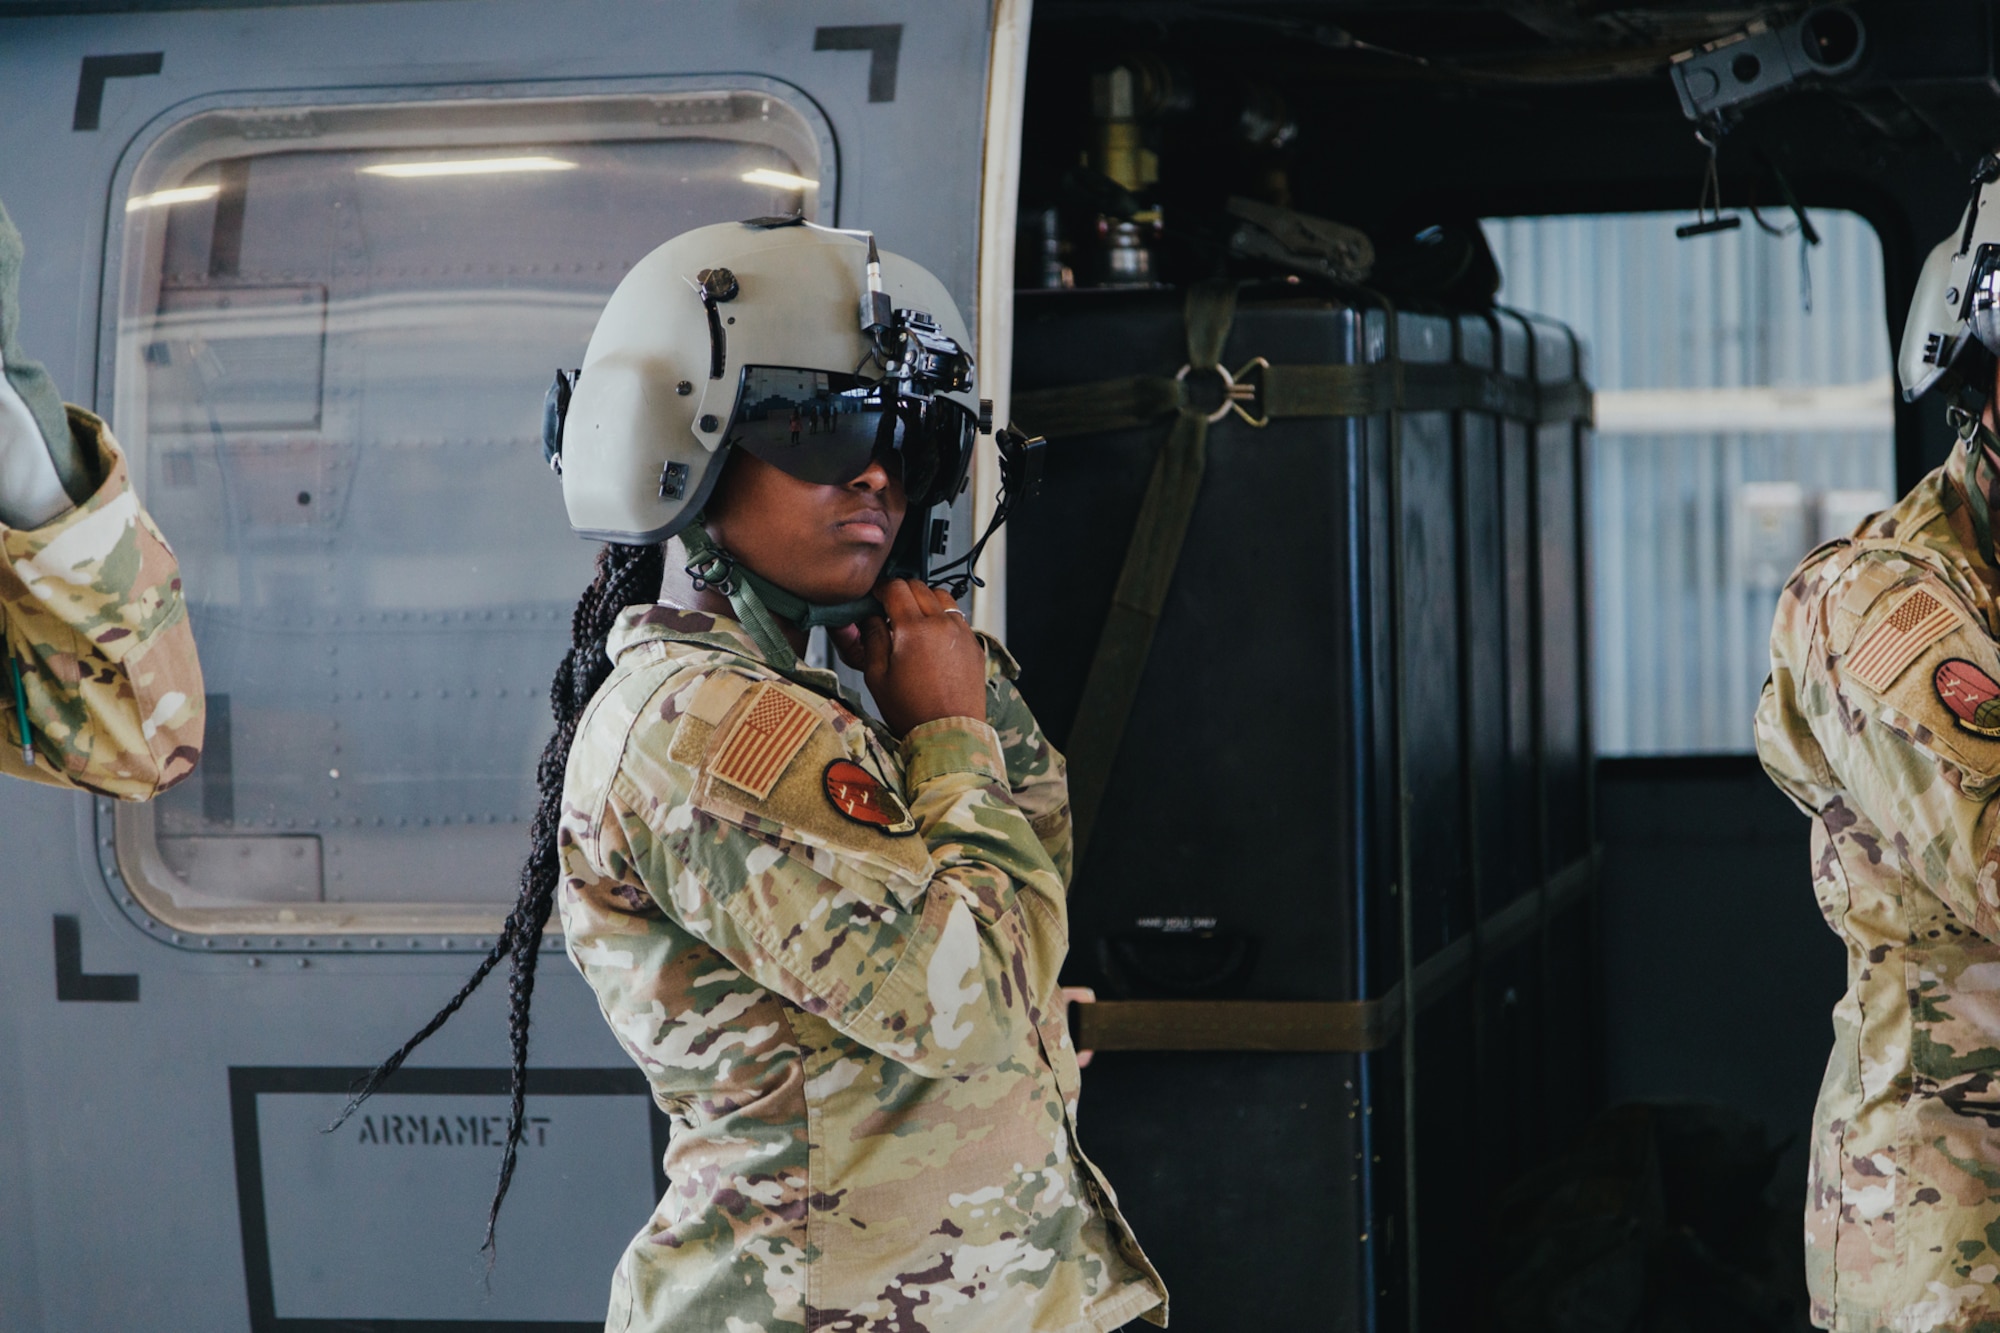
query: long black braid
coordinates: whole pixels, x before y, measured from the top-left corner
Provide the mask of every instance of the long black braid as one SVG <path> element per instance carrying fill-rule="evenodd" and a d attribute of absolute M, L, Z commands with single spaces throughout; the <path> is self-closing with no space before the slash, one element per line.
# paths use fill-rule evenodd
<path fill-rule="evenodd" d="M 531 826 L 531 847 L 521 873 L 519 897 L 493 946 L 464 985 L 421 1029 L 356 1085 L 346 1106 L 328 1131 L 336 1129 L 390 1078 L 416 1048 L 441 1028 L 505 957 L 510 958 L 509 1027 L 512 1060 L 510 1121 L 482 1248 L 492 1251 L 498 1213 L 509 1190 L 525 1128 L 528 1036 L 539 949 L 561 877 L 558 837 L 565 772 L 577 725 L 586 706 L 612 670 L 605 641 L 620 612 L 628 606 L 657 599 L 665 571 L 663 547 L 608 544 L 598 553 L 596 578 L 580 597 L 572 618 L 572 644 L 556 671 L 549 698 L 556 727 L 542 754 L 536 772 L 540 802 Z"/>

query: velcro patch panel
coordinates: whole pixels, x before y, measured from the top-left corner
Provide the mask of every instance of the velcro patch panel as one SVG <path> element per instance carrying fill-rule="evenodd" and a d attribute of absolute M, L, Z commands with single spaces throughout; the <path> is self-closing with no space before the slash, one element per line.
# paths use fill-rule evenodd
<path fill-rule="evenodd" d="M 1922 582 L 1902 593 L 1883 620 L 1850 650 L 1842 666 L 1843 674 L 1877 692 L 1884 691 L 1929 647 L 1961 624 L 1959 615 L 1942 594 Z"/>
<path fill-rule="evenodd" d="M 712 775 L 760 801 L 765 799 L 823 719 L 817 711 L 775 682 L 760 683 L 706 767 Z"/>

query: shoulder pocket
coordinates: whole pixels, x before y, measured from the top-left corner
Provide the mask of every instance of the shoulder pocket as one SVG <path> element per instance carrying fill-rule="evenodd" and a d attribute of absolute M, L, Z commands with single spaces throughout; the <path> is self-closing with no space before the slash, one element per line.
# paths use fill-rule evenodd
<path fill-rule="evenodd" d="M 1872 695 L 1882 702 L 1878 720 L 1958 770 L 1964 789 L 1981 795 L 2000 778 L 2000 650 L 1959 594 L 1937 578 L 1925 575 L 1890 589 L 1861 618 L 1839 665 L 1843 690 L 1860 702 Z"/>
<path fill-rule="evenodd" d="M 1824 600 L 1826 645 L 1835 656 L 1845 655 L 1856 646 L 1864 630 L 1869 630 L 1892 610 L 1897 599 L 1932 573 L 1927 566 L 1917 565 L 1902 550 L 1854 549 L 1823 573 L 1835 586 L 1828 588 Z"/>
<path fill-rule="evenodd" d="M 738 692 L 724 717 L 707 725 L 691 709 L 675 741 L 676 760 L 699 745 L 698 775 L 690 802 L 695 808 L 759 834 L 810 848 L 815 871 L 855 888 L 854 879 L 880 882 L 907 908 L 920 898 L 934 870 L 922 837 L 909 836 L 896 819 L 872 820 L 845 813 L 836 798 L 853 801 L 840 781 L 854 769 L 869 778 L 865 725 L 854 719 L 838 726 L 831 706 L 817 696 L 787 683 L 766 679 Z M 901 793 L 883 784 L 884 800 L 900 803 Z"/>
<path fill-rule="evenodd" d="M 1957 596 L 1931 579 L 1919 579 L 1875 599 L 1877 604 L 1859 623 L 1842 659 L 1843 676 L 1879 693 L 1886 691 L 1930 648 L 1955 630 L 1966 627 L 1967 613 L 1959 605 Z"/>

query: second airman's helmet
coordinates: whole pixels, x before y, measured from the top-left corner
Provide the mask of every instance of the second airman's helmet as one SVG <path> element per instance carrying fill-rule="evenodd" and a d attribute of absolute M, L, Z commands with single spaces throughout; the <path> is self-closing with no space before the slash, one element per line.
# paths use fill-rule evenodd
<path fill-rule="evenodd" d="M 1995 357 L 2000 355 L 2000 159 L 1990 155 L 1980 161 L 1972 182 L 1972 194 L 1959 226 L 1933 248 L 1920 273 L 1898 352 L 1898 373 L 1905 399 L 1912 402 L 1939 383 L 1981 402 L 1992 394 Z"/>

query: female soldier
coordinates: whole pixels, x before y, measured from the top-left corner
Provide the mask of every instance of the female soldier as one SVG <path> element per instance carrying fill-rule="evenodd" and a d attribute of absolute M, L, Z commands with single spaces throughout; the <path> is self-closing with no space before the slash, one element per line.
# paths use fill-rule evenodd
<path fill-rule="evenodd" d="M 613 540 L 575 616 L 575 646 L 556 682 L 557 733 L 544 759 L 537 843 L 507 935 L 458 998 L 377 1074 L 376 1083 L 511 949 L 517 1121 L 535 947 L 555 895 L 570 955 L 674 1124 L 667 1195 L 617 1267 L 609 1330 L 1105 1330 L 1140 1315 L 1164 1324 L 1164 1290 L 1075 1138 L 1076 1067 L 1056 978 L 1067 944 L 1068 811 L 1062 765 L 1011 682 L 1016 668 L 1000 645 L 971 631 L 951 595 L 916 578 L 935 543 L 929 515 L 961 490 L 977 427 L 962 323 L 935 277 L 846 235 L 785 221 L 702 228 L 669 242 L 632 270 L 603 313 L 569 405 L 565 378 L 552 393 L 553 440 L 574 527 Z M 830 672 L 800 663 L 810 626 L 825 625 L 880 707 L 878 723 Z M 828 420 L 827 431 L 794 445 L 789 425 L 802 411 Z"/>

